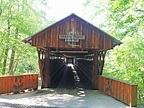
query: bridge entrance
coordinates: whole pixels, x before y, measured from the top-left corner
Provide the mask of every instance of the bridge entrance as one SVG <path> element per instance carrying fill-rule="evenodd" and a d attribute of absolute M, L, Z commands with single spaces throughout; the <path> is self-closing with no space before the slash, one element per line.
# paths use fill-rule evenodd
<path fill-rule="evenodd" d="M 98 75 L 102 75 L 102 73 L 106 51 L 111 49 L 117 45 L 121 45 L 121 42 L 93 25 L 74 14 L 71 14 L 71 15 L 65 18 L 46 28 L 30 37 L 24 39 L 23 42 L 28 43 L 33 46 L 37 48 L 38 55 L 39 61 L 38 59 L 42 82 L 42 86 L 43 88 L 54 87 L 59 86 L 59 84 L 61 80 L 59 79 L 63 78 L 63 82 L 67 83 L 66 86 L 71 84 L 73 82 L 74 84 L 74 75 L 76 74 L 83 80 L 84 84 L 85 85 L 89 85 L 89 88 L 94 89 L 98 89 Z M 67 64 L 72 64 L 71 67 Z M 72 87 L 75 85 L 71 85 Z M 75 71 L 76 73 L 72 72 Z"/>

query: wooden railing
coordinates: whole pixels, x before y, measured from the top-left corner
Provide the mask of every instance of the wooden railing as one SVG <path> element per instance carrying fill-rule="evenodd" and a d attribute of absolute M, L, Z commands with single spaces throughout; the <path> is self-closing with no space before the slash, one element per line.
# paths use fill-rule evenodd
<path fill-rule="evenodd" d="M 23 91 L 27 89 L 31 90 L 32 89 L 37 89 L 38 87 L 38 74 L 29 74 L 25 75 L 11 76 L 6 76 L 0 77 L 0 94 L 10 93 L 12 92 L 17 93 L 21 91 Z"/>
<path fill-rule="evenodd" d="M 114 79 L 102 76 L 99 76 L 98 79 L 98 89 L 103 92 L 112 97 L 132 107 L 133 107 L 137 105 L 137 85 L 129 83 Z"/>

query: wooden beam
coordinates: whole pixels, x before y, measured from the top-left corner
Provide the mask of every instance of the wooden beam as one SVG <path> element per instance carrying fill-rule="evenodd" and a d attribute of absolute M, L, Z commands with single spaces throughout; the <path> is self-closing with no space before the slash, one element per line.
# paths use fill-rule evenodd
<path fill-rule="evenodd" d="M 94 89 L 98 89 L 98 72 L 99 74 L 98 69 L 99 71 L 98 66 L 98 52 L 96 51 L 94 52 L 93 61 L 93 66 L 92 77 L 91 82 L 93 90 Z"/>
<path fill-rule="evenodd" d="M 106 50 L 102 51 L 100 51 L 98 55 L 98 56 L 100 59 L 99 58 L 98 63 L 99 75 L 102 75 L 102 73 L 104 65 L 105 60 Z"/>
<path fill-rule="evenodd" d="M 51 53 L 76 53 L 79 54 L 77 53 L 81 54 L 79 53 L 85 54 L 83 53 L 88 53 L 88 51 L 51 51 Z"/>
<path fill-rule="evenodd" d="M 50 50 L 49 49 L 45 50 L 41 49 L 37 49 L 38 53 L 38 57 L 39 61 L 38 59 L 40 72 L 42 83 L 42 88 L 46 88 L 50 87 L 50 67 L 49 63 L 50 59 L 49 58 L 49 54 Z"/>
<path fill-rule="evenodd" d="M 50 60 L 49 55 L 50 49 L 47 49 L 45 52 L 45 57 L 44 62 L 45 60 L 44 64 L 43 77 L 44 81 L 43 79 L 43 84 L 42 88 L 46 88 L 50 87 L 50 62 L 49 64 Z"/>

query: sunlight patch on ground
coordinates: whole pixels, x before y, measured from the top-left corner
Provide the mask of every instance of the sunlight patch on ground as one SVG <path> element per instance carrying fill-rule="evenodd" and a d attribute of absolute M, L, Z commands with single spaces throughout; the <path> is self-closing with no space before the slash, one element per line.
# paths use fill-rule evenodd
<path fill-rule="evenodd" d="M 21 94 L 11 95 L 0 96 L 0 102 L 5 102 L 19 104 L 27 104 L 40 106 L 57 107 L 61 107 L 65 108 L 69 107 L 73 108 L 77 107 L 94 108 L 131 108 L 113 98 L 106 95 L 96 90 L 84 90 L 80 88 L 79 90 L 77 89 L 50 89 L 40 90 L 28 93 Z M 80 93 L 82 94 L 79 94 Z"/>

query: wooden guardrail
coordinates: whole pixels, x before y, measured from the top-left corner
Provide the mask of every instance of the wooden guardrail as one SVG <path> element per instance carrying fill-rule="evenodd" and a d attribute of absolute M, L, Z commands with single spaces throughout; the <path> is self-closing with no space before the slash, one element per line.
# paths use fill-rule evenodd
<path fill-rule="evenodd" d="M 38 87 L 38 74 L 26 74 L 26 75 L 10 76 L 6 76 L 0 77 L 0 94 L 10 93 L 12 92 L 17 93 L 21 91 L 23 91 L 27 89 L 31 90 L 32 89 L 37 89 Z"/>
<path fill-rule="evenodd" d="M 112 97 L 132 107 L 133 107 L 137 105 L 137 85 L 129 83 L 114 79 L 102 76 L 98 76 L 98 89 L 103 92 Z"/>

